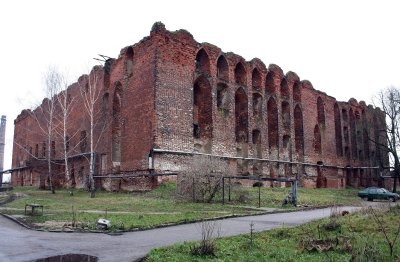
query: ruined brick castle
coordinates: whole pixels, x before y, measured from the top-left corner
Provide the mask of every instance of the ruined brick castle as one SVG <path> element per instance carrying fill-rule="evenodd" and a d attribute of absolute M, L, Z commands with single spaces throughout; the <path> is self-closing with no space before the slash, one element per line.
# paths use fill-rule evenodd
<path fill-rule="evenodd" d="M 352 98 L 347 102 L 340 102 L 328 95 L 313 88 L 311 82 L 302 79 L 294 72 L 284 73 L 279 66 L 271 64 L 267 67 L 260 59 L 245 60 L 237 54 L 224 52 L 215 45 L 196 42 L 190 33 L 184 30 L 168 31 L 162 23 L 154 23 L 149 36 L 134 45 L 123 48 L 117 59 L 108 59 L 103 66 L 94 66 L 89 76 L 85 75 L 68 88 L 68 94 L 76 104 L 68 121 L 68 137 L 70 169 L 74 187 L 84 187 L 89 168 L 87 158 L 89 129 L 87 117 L 83 112 L 80 100 L 80 88 L 84 88 L 91 74 L 99 77 L 102 87 L 102 98 L 96 102 L 97 114 L 96 119 L 104 128 L 95 130 L 95 140 L 100 140 L 96 148 L 96 174 L 115 176 L 119 179 L 100 178 L 96 180 L 97 185 L 110 190 L 132 190 L 152 187 L 157 184 L 157 179 L 152 177 L 134 178 L 124 178 L 122 174 L 143 171 L 151 173 L 185 172 L 195 155 L 206 154 L 227 162 L 232 175 L 297 178 L 302 186 L 340 188 L 348 186 L 364 186 L 380 184 L 381 167 L 388 164 L 388 157 L 370 139 L 379 140 L 378 131 L 385 121 L 382 111 Z M 40 120 L 43 104 L 34 110 L 23 110 L 15 121 L 12 181 L 14 185 L 46 185 L 46 169 L 43 158 L 51 153 L 56 186 L 65 186 L 64 168 L 61 161 L 62 153 L 61 137 L 53 139 L 50 152 L 46 152 L 46 140 L 39 130 L 36 118 Z"/>

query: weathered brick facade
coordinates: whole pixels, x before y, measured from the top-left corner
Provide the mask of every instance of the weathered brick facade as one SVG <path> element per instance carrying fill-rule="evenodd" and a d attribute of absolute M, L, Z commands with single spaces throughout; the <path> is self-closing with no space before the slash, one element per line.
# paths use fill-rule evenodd
<path fill-rule="evenodd" d="M 150 35 L 135 45 L 123 48 L 118 59 L 109 59 L 103 67 L 95 67 L 90 74 L 98 77 L 102 84 L 102 98 L 95 104 L 101 113 L 96 115 L 97 127 L 94 137 L 101 141 L 96 148 L 97 159 L 96 174 L 116 174 L 127 171 L 153 169 L 157 172 L 183 172 L 190 163 L 194 154 L 209 154 L 229 163 L 232 174 L 298 178 L 305 187 L 324 187 L 367 186 L 381 183 L 379 166 L 388 164 L 388 156 L 380 151 L 369 138 L 378 138 L 377 133 L 385 120 L 381 111 L 354 99 L 339 103 L 335 98 L 315 89 L 309 81 L 300 79 L 294 72 L 284 73 L 278 66 L 272 64 L 267 67 L 258 58 L 248 61 L 233 53 L 225 53 L 214 45 L 196 42 L 191 34 L 184 30 L 172 32 L 166 30 L 163 24 L 155 23 Z M 45 185 L 45 168 L 40 166 L 40 158 L 48 154 L 42 150 L 45 139 L 38 129 L 34 115 L 41 120 L 41 105 L 33 113 L 25 109 L 15 121 L 13 165 L 18 171 L 12 175 L 14 184 L 26 184 Z M 87 116 L 82 112 L 80 92 L 89 76 L 85 76 L 69 87 L 68 92 L 75 104 L 69 122 L 71 170 L 74 174 L 74 185 L 84 188 L 88 165 L 84 156 L 90 147 L 82 145 L 89 131 Z M 157 184 L 157 180 L 150 178 L 134 178 L 97 181 L 110 190 L 131 190 L 149 188 Z M 63 165 L 55 162 L 57 185 L 65 184 Z M 54 139 L 54 163 L 61 155 L 61 139 Z"/>

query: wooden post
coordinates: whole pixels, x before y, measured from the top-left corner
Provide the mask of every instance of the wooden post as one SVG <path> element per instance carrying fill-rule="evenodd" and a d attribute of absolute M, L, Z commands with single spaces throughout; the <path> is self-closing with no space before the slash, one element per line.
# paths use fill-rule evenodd
<path fill-rule="evenodd" d="M 261 201 L 261 192 L 260 194 L 261 190 L 261 185 L 260 178 L 259 176 L 258 183 L 258 206 L 260 209 L 261 203 L 260 203 Z"/>
<path fill-rule="evenodd" d="M 229 176 L 228 194 L 228 201 L 231 202 L 231 179 Z"/>
<path fill-rule="evenodd" d="M 225 196 L 225 183 L 224 180 L 225 182 L 225 177 L 222 177 L 222 203 L 224 206 Z"/>

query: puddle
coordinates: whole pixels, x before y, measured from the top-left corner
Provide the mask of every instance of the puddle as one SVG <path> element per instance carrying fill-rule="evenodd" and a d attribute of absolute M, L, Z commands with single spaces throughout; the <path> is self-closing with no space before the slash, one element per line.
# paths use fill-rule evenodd
<path fill-rule="evenodd" d="M 30 262 L 74 262 L 78 261 L 93 262 L 97 262 L 98 260 L 98 258 L 97 257 L 84 254 L 66 254 L 64 255 L 52 256 L 50 257 L 33 260 Z"/>

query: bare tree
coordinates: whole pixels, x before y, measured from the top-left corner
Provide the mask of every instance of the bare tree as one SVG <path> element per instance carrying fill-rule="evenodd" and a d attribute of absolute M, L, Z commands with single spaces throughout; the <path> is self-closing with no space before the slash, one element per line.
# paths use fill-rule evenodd
<path fill-rule="evenodd" d="M 377 145 L 385 151 L 388 152 L 392 160 L 393 164 L 394 175 L 393 192 L 396 192 L 397 188 L 397 181 L 400 177 L 400 163 L 398 150 L 400 147 L 400 134 L 399 130 L 400 126 L 400 90 L 394 87 L 390 87 L 383 90 L 378 94 L 377 99 L 378 105 L 383 111 L 385 115 L 386 119 L 386 124 L 383 128 L 379 134 L 377 141 L 373 140 Z"/>
<path fill-rule="evenodd" d="M 63 90 L 57 97 L 58 104 L 60 109 L 60 120 L 61 124 L 60 126 L 59 135 L 62 139 L 63 151 L 64 166 L 65 172 L 65 177 L 67 181 L 67 187 L 71 195 L 73 196 L 72 179 L 69 168 L 69 160 L 70 144 L 69 142 L 71 138 L 68 134 L 68 129 L 69 117 L 73 107 L 73 102 L 74 100 L 68 92 L 68 83 L 64 76 L 60 75 L 60 81 L 62 81 L 61 85 Z"/>
<path fill-rule="evenodd" d="M 206 202 L 208 203 L 212 201 L 217 194 L 222 188 L 222 178 L 228 174 L 228 166 L 226 162 L 221 159 L 215 157 L 204 155 L 195 155 L 190 165 L 185 172 L 185 174 L 181 175 L 178 180 L 178 184 L 177 193 L 179 197 L 186 199 L 191 199 L 194 201 Z"/>
<path fill-rule="evenodd" d="M 90 193 L 90 197 L 95 197 L 95 185 L 94 181 L 95 163 L 95 151 L 97 147 L 98 142 L 100 141 L 101 135 L 105 128 L 104 121 L 102 126 L 101 121 L 98 121 L 100 112 L 98 104 L 101 98 L 101 95 L 103 90 L 101 81 L 101 75 L 100 71 L 103 67 L 96 66 L 87 77 L 87 81 L 85 81 L 84 86 L 80 86 L 81 93 L 82 97 L 83 105 L 89 119 L 90 153 L 89 160 L 89 168 L 88 185 Z M 96 133 L 96 141 L 95 138 L 95 131 Z"/>
<path fill-rule="evenodd" d="M 46 142 L 46 149 L 47 153 L 43 155 L 47 163 L 47 176 L 49 184 L 50 189 L 54 195 L 55 191 L 53 182 L 53 178 L 52 161 L 53 153 L 52 147 L 55 140 L 56 134 L 55 129 L 57 125 L 57 112 L 56 108 L 57 104 L 56 95 L 61 91 L 62 76 L 55 67 L 50 67 L 44 75 L 45 89 L 46 98 L 44 99 L 42 105 L 38 107 L 38 110 L 30 111 L 31 115 L 35 120 L 42 134 L 45 138 Z"/>

